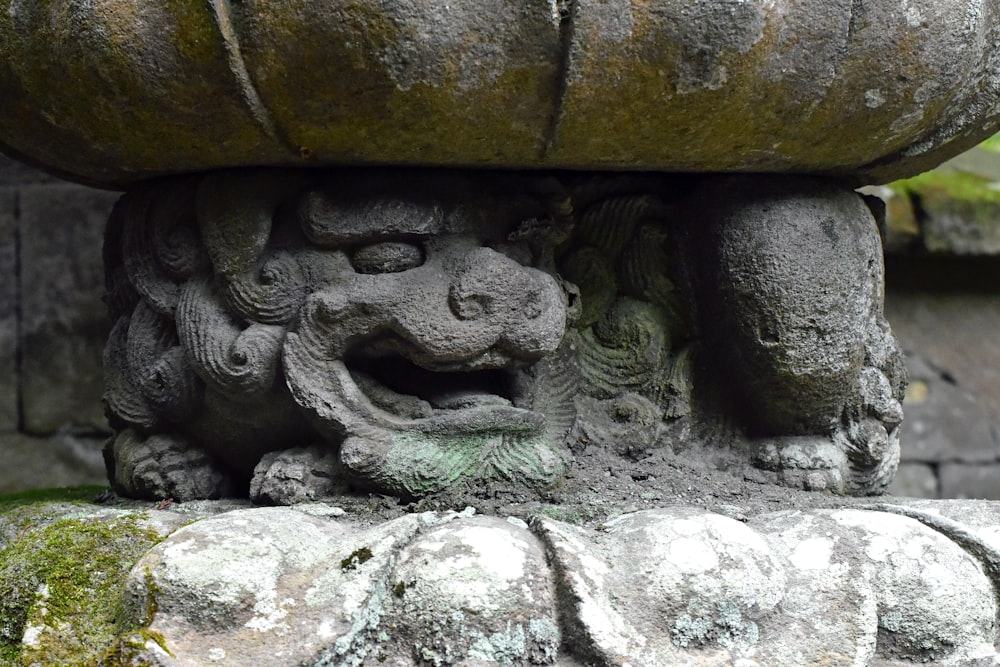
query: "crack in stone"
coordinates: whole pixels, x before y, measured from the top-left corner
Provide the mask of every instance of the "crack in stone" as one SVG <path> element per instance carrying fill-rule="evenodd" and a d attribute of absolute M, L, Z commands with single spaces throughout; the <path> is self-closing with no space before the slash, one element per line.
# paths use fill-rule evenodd
<path fill-rule="evenodd" d="M 211 0 L 210 5 L 226 50 L 228 65 L 240 88 L 243 99 L 251 115 L 267 136 L 276 143 L 285 146 L 297 156 L 301 153 L 300 148 L 282 136 L 254 84 L 242 53 L 234 25 L 230 0 Z"/>
<path fill-rule="evenodd" d="M 578 5 L 576 0 L 553 0 L 553 5 L 559 17 L 560 52 L 559 65 L 559 79 L 557 92 L 549 124 L 545 131 L 541 153 L 539 158 L 542 163 L 547 162 L 549 152 L 558 134 L 559 128 L 563 115 L 565 99 L 567 94 L 569 73 L 571 62 L 571 52 L 575 29 L 575 21 Z"/>

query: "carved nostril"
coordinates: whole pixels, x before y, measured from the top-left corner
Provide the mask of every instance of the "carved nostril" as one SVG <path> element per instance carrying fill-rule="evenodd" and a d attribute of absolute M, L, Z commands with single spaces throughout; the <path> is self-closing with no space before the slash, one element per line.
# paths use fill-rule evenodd
<path fill-rule="evenodd" d="M 483 294 L 471 293 L 464 293 L 460 285 L 452 287 L 449 293 L 449 306 L 452 312 L 458 319 L 465 320 L 474 320 L 483 316 L 488 310 L 489 297 Z"/>

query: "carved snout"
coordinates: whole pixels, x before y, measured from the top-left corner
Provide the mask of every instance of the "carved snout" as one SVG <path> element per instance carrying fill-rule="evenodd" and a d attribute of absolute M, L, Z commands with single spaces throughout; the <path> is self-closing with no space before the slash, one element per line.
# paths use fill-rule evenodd
<path fill-rule="evenodd" d="M 356 274 L 329 289 L 318 292 L 308 298 L 299 330 L 330 357 L 341 357 L 351 348 L 358 349 L 377 339 L 380 353 L 395 352 L 430 370 L 469 370 L 510 367 L 534 362 L 559 348 L 566 328 L 567 300 L 557 279 L 541 270 L 525 266 L 487 247 L 451 248 L 429 257 L 424 265 L 404 272 L 376 275 Z"/>
<path fill-rule="evenodd" d="M 496 332 L 497 339 L 493 346 L 515 357 L 535 358 L 554 351 L 560 343 L 566 327 L 566 300 L 558 283 L 553 277 L 537 269 L 526 267 L 500 253 L 488 248 L 477 248 L 468 252 L 455 267 L 448 293 L 448 306 L 459 330 L 474 325 Z"/>

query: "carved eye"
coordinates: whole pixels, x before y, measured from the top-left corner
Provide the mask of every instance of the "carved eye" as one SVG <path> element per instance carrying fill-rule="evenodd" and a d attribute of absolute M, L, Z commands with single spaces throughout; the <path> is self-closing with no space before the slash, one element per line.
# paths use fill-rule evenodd
<path fill-rule="evenodd" d="M 351 262 L 354 269 L 359 273 L 365 274 L 396 273 L 421 266 L 424 262 L 424 252 L 421 246 L 406 242 L 380 242 L 358 248 L 352 253 Z"/>

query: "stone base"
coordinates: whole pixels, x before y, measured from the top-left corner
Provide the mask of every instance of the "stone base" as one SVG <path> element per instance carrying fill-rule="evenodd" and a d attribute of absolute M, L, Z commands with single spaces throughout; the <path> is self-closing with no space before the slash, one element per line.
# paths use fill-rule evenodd
<path fill-rule="evenodd" d="M 838 501 L 815 494 L 793 493 L 767 511 L 701 500 L 702 506 L 675 504 L 596 521 L 572 523 L 545 515 L 481 516 L 475 510 L 415 513 L 381 521 L 360 507 L 308 502 L 290 508 L 257 508 L 227 501 L 110 507 L 82 504 L 0 505 L 0 655 L 23 664 L 356 666 L 493 665 L 741 665 L 991 665 L 997 662 L 996 633 L 1000 506 L 989 502 L 886 499 L 876 503 Z"/>

